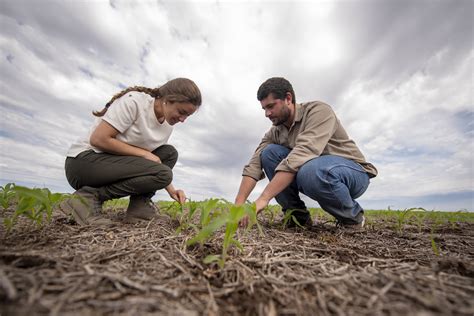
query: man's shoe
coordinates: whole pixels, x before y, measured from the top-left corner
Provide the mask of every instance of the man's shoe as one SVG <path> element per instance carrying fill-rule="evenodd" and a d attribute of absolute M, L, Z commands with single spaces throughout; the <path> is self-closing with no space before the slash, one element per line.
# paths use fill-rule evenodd
<path fill-rule="evenodd" d="M 366 219 L 364 215 L 362 215 L 361 218 L 361 222 L 354 224 L 345 223 L 341 221 L 336 221 L 336 226 L 354 230 L 362 230 L 365 226 Z"/>
<path fill-rule="evenodd" d="M 128 207 L 126 211 L 125 221 L 129 223 L 135 223 L 141 221 L 148 221 L 155 217 L 158 211 L 158 207 L 152 202 L 150 195 L 135 195 L 130 197 L 130 201 Z"/>
<path fill-rule="evenodd" d="M 284 214 L 285 214 L 283 222 L 285 227 L 288 228 L 300 227 L 311 226 L 312 222 L 310 214 L 307 209 L 287 209 L 289 210 L 284 209 Z"/>
<path fill-rule="evenodd" d="M 59 209 L 68 216 L 72 215 L 77 223 L 82 226 L 87 225 L 94 225 L 96 226 L 113 224 L 111 220 L 102 217 L 102 206 L 103 202 L 99 197 L 99 190 L 92 187 L 85 186 L 73 193 L 72 197 L 62 201 L 59 205 Z"/>

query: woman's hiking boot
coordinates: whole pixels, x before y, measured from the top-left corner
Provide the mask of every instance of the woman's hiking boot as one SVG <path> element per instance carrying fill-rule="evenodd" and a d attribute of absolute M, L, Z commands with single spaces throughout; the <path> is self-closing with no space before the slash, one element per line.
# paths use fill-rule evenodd
<path fill-rule="evenodd" d="M 73 193 L 73 196 L 63 201 L 59 204 L 59 209 L 68 216 L 72 215 L 77 223 L 82 226 L 89 225 L 99 226 L 112 224 L 112 221 L 106 218 L 102 217 L 102 204 L 107 199 L 101 199 L 99 193 L 99 189 L 91 187 L 85 186 Z"/>
<path fill-rule="evenodd" d="M 141 221 L 149 221 L 157 215 L 158 209 L 151 199 L 153 195 L 147 194 L 149 195 L 134 195 L 130 196 L 130 201 L 128 207 L 126 211 L 125 221 L 131 223 L 135 223 Z"/>

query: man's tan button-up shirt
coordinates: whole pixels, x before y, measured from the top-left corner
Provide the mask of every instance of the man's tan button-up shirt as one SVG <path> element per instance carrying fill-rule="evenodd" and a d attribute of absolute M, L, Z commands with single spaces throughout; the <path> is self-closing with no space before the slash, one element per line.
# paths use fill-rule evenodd
<path fill-rule="evenodd" d="M 260 157 L 262 151 L 268 144 L 278 144 L 287 147 L 291 150 L 287 157 L 277 166 L 276 171 L 283 171 L 296 173 L 303 164 L 312 159 L 324 155 L 335 155 L 352 160 L 361 165 L 366 171 L 371 178 L 377 176 L 377 169 L 370 163 L 366 162 L 365 158 L 353 140 L 351 140 L 330 106 L 322 102 L 316 101 L 295 105 L 295 117 L 294 122 L 289 129 L 284 125 L 273 126 L 264 136 L 248 164 L 244 167 L 243 176 L 247 176 L 251 177 L 257 181 L 264 178 Z"/>

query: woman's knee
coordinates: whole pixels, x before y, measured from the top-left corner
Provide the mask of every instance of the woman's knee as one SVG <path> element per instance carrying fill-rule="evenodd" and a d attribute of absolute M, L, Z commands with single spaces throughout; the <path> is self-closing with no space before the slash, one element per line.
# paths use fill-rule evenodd
<path fill-rule="evenodd" d="M 161 188 L 168 186 L 172 181 L 173 177 L 173 173 L 171 169 L 167 166 L 163 164 L 157 164 L 152 168 L 151 173 L 151 175 L 153 175 L 154 182 Z"/>
<path fill-rule="evenodd" d="M 178 159 L 178 153 L 175 147 L 171 145 L 167 144 L 165 144 L 154 150 L 153 153 L 159 157 L 162 161 L 162 162 L 168 166 L 168 167 L 173 168 L 176 163 Z"/>
<path fill-rule="evenodd" d="M 171 157 L 178 157 L 178 153 L 175 147 L 169 144 L 165 144 L 165 145 L 160 146 L 161 149 Z"/>
<path fill-rule="evenodd" d="M 81 180 L 81 172 L 79 172 L 83 169 L 75 163 L 75 159 L 68 156 L 65 162 L 65 175 L 68 182 L 71 186 L 73 188 L 76 190 L 80 189 L 84 185 Z"/>

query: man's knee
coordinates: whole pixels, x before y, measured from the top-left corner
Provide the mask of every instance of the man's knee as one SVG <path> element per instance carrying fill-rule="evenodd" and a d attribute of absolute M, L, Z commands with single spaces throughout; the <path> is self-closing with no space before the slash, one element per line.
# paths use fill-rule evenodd
<path fill-rule="evenodd" d="M 297 173 L 296 178 L 297 183 L 299 191 L 304 192 L 311 192 L 318 195 L 320 194 L 324 194 L 327 190 L 328 181 L 327 176 L 327 172 L 326 168 L 315 161 L 311 161 L 301 166 Z"/>
<path fill-rule="evenodd" d="M 262 164 L 265 164 L 271 161 L 273 162 L 282 160 L 288 155 L 289 151 L 289 149 L 283 146 L 276 144 L 268 144 L 262 151 L 260 156 Z"/>

